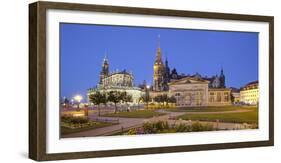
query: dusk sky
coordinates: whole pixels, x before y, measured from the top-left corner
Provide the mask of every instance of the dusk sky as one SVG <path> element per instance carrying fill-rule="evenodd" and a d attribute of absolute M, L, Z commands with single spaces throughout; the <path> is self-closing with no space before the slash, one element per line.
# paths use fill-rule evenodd
<path fill-rule="evenodd" d="M 201 30 L 192 30 L 157 28 L 129 27 L 74 24 L 60 24 L 60 58 L 61 96 L 71 98 L 77 94 L 81 94 L 85 100 L 86 94 L 88 88 L 96 86 L 99 80 L 99 73 L 101 70 L 102 61 L 106 53 L 109 60 L 109 65 L 110 71 L 126 69 L 133 72 L 136 86 L 146 80 L 148 84 L 152 85 L 153 81 L 153 66 L 155 59 L 158 41 L 158 35 L 160 35 L 160 44 L 162 51 L 163 62 L 168 57 L 170 69 L 176 68 L 178 73 L 193 74 L 197 72 L 203 76 L 212 76 L 220 73 L 222 67 L 226 78 L 226 86 L 239 88 L 243 86 L 247 83 L 258 79 L 258 33 L 236 32 L 211 31 Z"/>

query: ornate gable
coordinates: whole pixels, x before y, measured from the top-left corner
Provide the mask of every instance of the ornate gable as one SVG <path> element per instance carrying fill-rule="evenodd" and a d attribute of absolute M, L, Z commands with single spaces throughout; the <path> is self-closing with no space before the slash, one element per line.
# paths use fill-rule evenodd
<path fill-rule="evenodd" d="M 173 85 L 186 84 L 208 84 L 209 82 L 208 80 L 200 79 L 202 78 L 190 77 L 186 77 L 184 78 L 170 82 L 169 85 Z"/>

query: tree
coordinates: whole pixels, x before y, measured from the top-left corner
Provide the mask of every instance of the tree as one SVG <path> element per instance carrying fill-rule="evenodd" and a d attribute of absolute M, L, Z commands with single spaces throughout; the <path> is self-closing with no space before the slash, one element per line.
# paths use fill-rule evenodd
<path fill-rule="evenodd" d="M 164 95 L 159 95 L 154 98 L 154 99 L 156 102 L 161 104 L 161 102 L 163 107 L 165 104 L 166 101 L 166 106 L 170 101 L 170 99 L 167 94 L 162 94 Z"/>
<path fill-rule="evenodd" d="M 69 104 L 69 102 L 68 98 L 64 98 L 64 99 L 63 103 L 67 105 Z"/>
<path fill-rule="evenodd" d="M 107 95 L 104 91 L 104 93 L 102 93 L 102 97 L 103 95 L 102 99 L 102 103 L 106 106 L 108 101 Z"/>
<path fill-rule="evenodd" d="M 142 100 L 142 96 L 141 96 L 137 99 L 138 108 L 139 110 L 140 106 L 139 104 Z"/>
<path fill-rule="evenodd" d="M 230 96 L 232 104 L 233 103 L 235 102 L 235 98 L 231 92 Z"/>
<path fill-rule="evenodd" d="M 63 102 L 62 103 L 65 108 L 68 108 L 70 103 L 71 102 L 67 99 L 69 98 L 64 98 Z"/>
<path fill-rule="evenodd" d="M 119 103 L 122 99 L 123 96 L 120 92 L 116 91 L 110 91 L 108 94 L 108 101 L 113 102 L 115 106 L 115 110 L 114 113 L 117 113 L 118 109 L 117 107 L 117 103 Z"/>
<path fill-rule="evenodd" d="M 128 102 L 132 102 L 133 100 L 132 95 L 130 95 L 126 93 L 122 98 L 122 99 L 127 105 Z"/>
<path fill-rule="evenodd" d="M 133 100 L 132 95 L 129 95 L 127 94 L 124 99 L 125 103 L 132 102 Z"/>
<path fill-rule="evenodd" d="M 151 99 L 148 92 L 147 92 L 140 97 L 140 101 L 144 101 L 142 102 L 146 103 L 148 109 L 148 105 L 151 100 Z"/>
<path fill-rule="evenodd" d="M 164 105 L 165 101 L 167 105 L 167 102 L 168 104 L 169 98 L 167 94 L 163 94 L 161 98 L 161 99 L 163 103 L 163 107 Z"/>
<path fill-rule="evenodd" d="M 167 100 L 171 103 L 176 103 L 176 98 L 173 96 L 172 96 Z"/>
<path fill-rule="evenodd" d="M 98 91 L 96 92 L 95 93 L 90 95 L 89 98 L 90 102 L 91 102 L 98 106 L 98 114 L 100 117 L 100 105 L 101 103 L 105 103 L 107 102 L 106 95 L 105 93 L 102 93 Z"/>
<path fill-rule="evenodd" d="M 154 101 L 158 103 L 161 103 L 162 101 L 162 96 L 160 95 L 158 95 L 154 97 Z"/>
<path fill-rule="evenodd" d="M 131 95 L 127 94 L 127 92 L 125 91 L 120 93 L 120 98 L 122 102 L 126 104 L 126 107 L 128 102 L 132 102 L 132 100 L 133 100 Z"/>

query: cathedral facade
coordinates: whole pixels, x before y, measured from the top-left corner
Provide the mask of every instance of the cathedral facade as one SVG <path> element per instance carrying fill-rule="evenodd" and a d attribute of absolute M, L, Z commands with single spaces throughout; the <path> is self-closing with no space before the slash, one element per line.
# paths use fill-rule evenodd
<path fill-rule="evenodd" d="M 126 87 L 130 88 L 134 86 L 134 78 L 132 73 L 127 71 L 124 69 L 123 71 L 119 71 L 117 70 L 113 72 L 109 72 L 109 62 L 106 56 L 105 57 L 102 64 L 102 68 L 100 74 L 100 78 L 98 86 L 100 88 L 120 87 Z"/>
<path fill-rule="evenodd" d="M 109 70 L 109 62 L 107 57 L 104 57 L 99 77 L 99 82 L 95 88 L 92 88 L 88 89 L 88 97 L 98 91 L 101 92 L 108 92 L 113 91 L 126 92 L 127 94 L 132 96 L 132 100 L 134 100 L 130 103 L 133 105 L 138 103 L 139 99 L 142 95 L 143 93 L 140 88 L 134 86 L 134 78 L 132 73 L 125 70 L 120 71 L 116 70 L 117 71 L 111 72 Z"/>

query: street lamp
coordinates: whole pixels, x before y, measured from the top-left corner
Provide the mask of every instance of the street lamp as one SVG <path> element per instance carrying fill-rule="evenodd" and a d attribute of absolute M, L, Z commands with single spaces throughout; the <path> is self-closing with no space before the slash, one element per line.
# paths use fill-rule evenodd
<path fill-rule="evenodd" d="M 148 84 L 146 87 L 149 91 L 150 87 Z"/>
<path fill-rule="evenodd" d="M 74 95 L 74 100 L 76 100 L 78 104 L 76 105 L 78 106 L 77 109 L 79 109 L 79 105 L 81 101 L 83 98 L 81 95 L 76 95 L 75 97 Z"/>
<path fill-rule="evenodd" d="M 150 97 L 149 96 L 149 92 L 150 86 L 148 85 L 146 85 L 145 94 L 145 99 L 147 107 L 148 110 L 149 99 Z"/>

